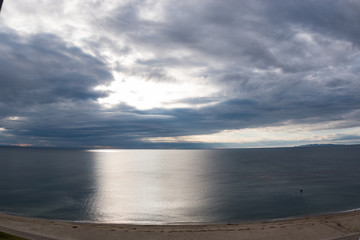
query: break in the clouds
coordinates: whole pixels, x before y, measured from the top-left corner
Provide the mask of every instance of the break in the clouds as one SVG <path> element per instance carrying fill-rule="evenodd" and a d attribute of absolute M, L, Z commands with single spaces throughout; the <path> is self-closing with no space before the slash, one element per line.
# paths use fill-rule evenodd
<path fill-rule="evenodd" d="M 0 17 L 0 145 L 13 145 L 140 148 L 175 148 L 287 146 L 315 143 L 335 143 L 360 144 L 360 2 L 353 0 L 332 1 L 326 0 L 282 1 L 278 0 L 218 1 L 154 1 L 148 0 L 120 1 L 111 0 L 105 1 L 39 1 L 8 1 L 4 3 Z"/>

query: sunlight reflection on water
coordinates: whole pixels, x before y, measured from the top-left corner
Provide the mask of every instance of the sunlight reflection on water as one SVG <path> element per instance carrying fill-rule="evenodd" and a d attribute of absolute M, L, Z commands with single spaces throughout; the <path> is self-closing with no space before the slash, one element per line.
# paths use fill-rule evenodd
<path fill-rule="evenodd" d="M 165 222 L 178 222 L 180 218 L 182 222 L 203 222 L 206 214 L 206 209 L 210 207 L 207 201 L 206 192 L 209 187 L 208 184 L 199 177 L 206 171 L 206 166 L 203 162 L 199 161 L 198 151 L 176 151 L 176 158 L 173 151 L 169 150 L 122 150 L 120 156 L 117 151 L 113 152 L 109 151 L 103 152 L 95 152 L 95 166 L 97 183 L 97 191 L 94 198 L 93 205 L 93 209 L 98 221 L 123 222 L 140 222 L 144 223 Z M 190 164 L 193 168 L 187 168 Z"/>

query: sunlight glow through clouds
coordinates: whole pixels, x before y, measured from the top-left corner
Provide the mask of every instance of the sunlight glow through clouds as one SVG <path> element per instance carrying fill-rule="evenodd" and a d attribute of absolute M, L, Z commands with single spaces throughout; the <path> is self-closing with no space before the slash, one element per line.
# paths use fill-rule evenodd
<path fill-rule="evenodd" d="M 139 11 L 139 16 L 144 20 L 152 21 L 155 22 L 159 22 L 164 21 L 163 14 L 163 9 L 162 2 L 158 0 L 151 0 L 143 3 L 141 8 Z"/>
<path fill-rule="evenodd" d="M 17 121 L 25 119 L 22 117 L 14 116 L 10 116 L 5 119 L 12 121 Z"/>
<path fill-rule="evenodd" d="M 144 110 L 149 109 L 162 107 L 163 108 L 199 107 L 205 106 L 205 104 L 198 104 L 198 105 L 182 103 L 180 99 L 203 97 L 209 96 L 217 92 L 217 89 L 213 86 L 204 83 L 184 82 L 159 82 L 147 81 L 138 77 L 128 76 L 119 73 L 115 73 L 114 76 L 116 80 L 108 86 L 104 86 L 104 85 L 96 87 L 95 90 L 106 91 L 111 91 L 112 93 L 107 97 L 99 99 L 98 103 L 107 108 L 110 108 L 121 103 L 125 103 L 138 109 Z"/>
<path fill-rule="evenodd" d="M 183 142 L 220 143 L 230 143 L 235 144 L 252 143 L 270 141 L 277 142 L 275 141 L 302 142 L 307 143 L 312 142 L 316 143 L 320 141 L 323 142 L 330 142 L 337 139 L 337 138 L 347 134 L 351 135 L 355 133 L 360 133 L 360 127 L 349 128 L 345 129 L 327 130 L 311 130 L 312 126 L 308 125 L 289 125 L 285 126 L 279 126 L 259 128 L 248 128 L 236 130 L 225 130 L 218 133 L 205 135 L 195 135 L 172 137 L 143 138 L 143 141 L 148 142 L 168 143 Z"/>

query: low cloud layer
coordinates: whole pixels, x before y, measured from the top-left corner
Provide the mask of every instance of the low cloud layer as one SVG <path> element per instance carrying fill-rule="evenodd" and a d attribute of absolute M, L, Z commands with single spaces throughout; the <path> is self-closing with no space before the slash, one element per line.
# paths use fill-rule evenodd
<path fill-rule="evenodd" d="M 39 1 L 37 11 L 29 11 L 35 3 L 5 2 L 0 18 L 0 145 L 29 144 L 40 146 L 72 146 L 81 147 L 104 146 L 131 148 L 143 148 L 184 147 L 189 148 L 220 147 L 273 146 L 297 145 L 305 143 L 360 143 L 360 94 L 360 28 L 360 5 L 358 1 L 347 0 L 341 1 L 318 0 L 292 1 L 196 1 L 94 1 L 86 3 L 79 1 L 58 1 L 54 3 Z M 269 139 L 266 133 L 256 129 L 281 128 L 285 136 Z M 224 131 L 240 132 L 229 140 L 209 142 L 215 136 L 224 137 Z M 241 134 L 243 129 L 254 129 L 257 135 L 264 134 L 264 138 L 256 138 Z M 301 137 L 285 134 L 293 131 L 302 132 Z"/>

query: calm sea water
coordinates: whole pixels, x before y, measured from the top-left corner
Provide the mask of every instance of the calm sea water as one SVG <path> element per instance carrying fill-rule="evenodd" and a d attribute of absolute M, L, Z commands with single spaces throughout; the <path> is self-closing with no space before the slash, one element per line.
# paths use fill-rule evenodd
<path fill-rule="evenodd" d="M 360 207 L 360 146 L 332 146 L 330 147 L 262 149 L 216 150 L 121 150 L 101 151 L 19 148 L 0 148 L 0 211 L 35 217 L 69 220 L 146 224 L 181 223 L 219 223 L 269 219 L 348 210 Z M 298 191 L 302 185 L 303 192 Z"/>

